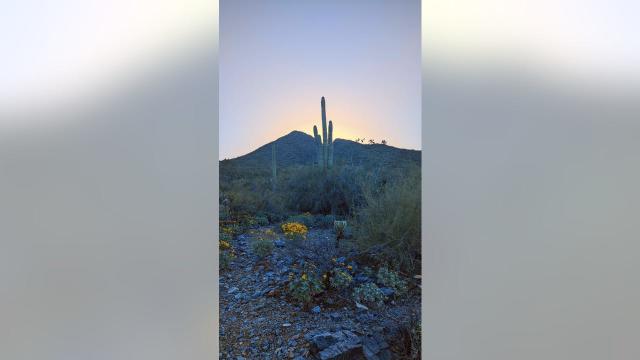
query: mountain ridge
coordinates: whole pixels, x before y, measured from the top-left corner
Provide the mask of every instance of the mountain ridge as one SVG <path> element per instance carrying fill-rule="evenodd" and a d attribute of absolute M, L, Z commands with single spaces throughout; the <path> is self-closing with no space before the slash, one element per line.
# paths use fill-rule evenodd
<path fill-rule="evenodd" d="M 221 166 L 229 166 L 263 168 L 270 168 L 272 152 L 271 148 L 272 144 L 276 143 L 276 162 L 279 168 L 300 165 L 311 165 L 315 163 L 317 152 L 315 142 L 312 136 L 299 130 L 293 130 L 287 134 L 267 143 L 248 153 L 234 158 L 221 160 L 219 162 Z M 421 150 L 405 149 L 395 147 L 390 145 L 376 144 L 363 144 L 350 140 L 336 138 L 334 142 L 334 156 L 336 165 L 353 165 L 357 166 L 378 165 L 396 166 L 405 163 L 414 163 L 419 166 L 421 162 Z"/>

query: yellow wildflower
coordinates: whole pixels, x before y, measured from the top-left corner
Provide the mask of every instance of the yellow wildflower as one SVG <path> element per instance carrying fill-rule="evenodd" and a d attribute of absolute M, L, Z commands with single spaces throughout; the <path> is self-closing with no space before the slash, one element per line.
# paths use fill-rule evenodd
<path fill-rule="evenodd" d="M 306 273 L 303 273 L 302 277 L 301 278 L 306 281 L 307 280 L 307 276 Z"/>

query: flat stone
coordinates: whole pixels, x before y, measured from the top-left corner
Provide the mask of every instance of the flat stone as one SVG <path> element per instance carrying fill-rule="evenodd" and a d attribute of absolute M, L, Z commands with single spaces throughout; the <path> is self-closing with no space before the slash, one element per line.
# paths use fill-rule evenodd
<path fill-rule="evenodd" d="M 386 297 L 390 297 L 394 295 L 395 293 L 394 289 L 386 287 L 383 287 L 379 289 Z"/>
<path fill-rule="evenodd" d="M 362 359 L 364 356 L 362 345 L 357 343 L 346 342 L 342 342 L 333 345 L 325 349 L 319 353 L 320 360 L 337 360 L 358 359 Z"/>
<path fill-rule="evenodd" d="M 228 294 L 232 294 L 238 291 L 239 289 L 237 287 L 234 287 L 230 288 L 227 292 Z"/>
<path fill-rule="evenodd" d="M 322 311 L 321 310 L 320 306 L 316 306 L 310 310 L 312 311 L 310 312 L 317 314 L 318 314 Z"/>

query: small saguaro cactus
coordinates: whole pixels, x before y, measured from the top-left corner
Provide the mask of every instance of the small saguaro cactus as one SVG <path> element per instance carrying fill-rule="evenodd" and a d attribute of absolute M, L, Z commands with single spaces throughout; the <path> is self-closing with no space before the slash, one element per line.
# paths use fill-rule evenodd
<path fill-rule="evenodd" d="M 318 132 L 317 126 L 314 125 L 314 139 L 317 147 L 318 155 L 318 165 L 324 169 L 333 167 L 333 126 L 331 120 L 329 123 L 328 132 L 327 129 L 325 99 L 323 96 L 321 99 L 322 132 L 322 138 Z"/>
<path fill-rule="evenodd" d="M 332 138 L 333 128 L 332 121 L 329 121 L 328 140 L 328 152 L 327 167 L 330 168 L 333 166 L 333 143 Z"/>
<path fill-rule="evenodd" d="M 323 157 L 322 154 L 322 145 L 321 138 L 318 132 L 317 126 L 314 125 L 313 129 L 314 133 L 314 139 L 316 147 L 317 153 L 317 162 L 318 166 L 322 166 Z"/>

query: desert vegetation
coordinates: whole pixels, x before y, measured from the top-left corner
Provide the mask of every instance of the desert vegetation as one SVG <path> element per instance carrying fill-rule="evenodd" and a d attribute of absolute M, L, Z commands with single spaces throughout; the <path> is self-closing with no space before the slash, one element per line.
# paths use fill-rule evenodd
<path fill-rule="evenodd" d="M 352 152 L 340 152 L 332 137 L 334 125 L 330 120 L 327 132 L 324 111 L 322 136 L 314 125 L 314 137 L 292 133 L 244 159 L 227 160 L 220 163 L 220 241 L 222 346 L 228 358 L 253 357 L 260 353 L 273 353 L 275 358 L 419 358 L 419 325 L 420 297 L 421 221 L 420 164 L 414 153 L 381 144 L 353 144 Z M 307 163 L 299 163 L 286 156 L 277 157 L 280 151 L 286 154 L 290 147 L 308 149 Z M 267 334 L 276 332 L 277 338 L 264 339 Z M 332 323 L 343 323 L 340 331 Z M 238 325 L 238 315 L 245 319 Z"/>

